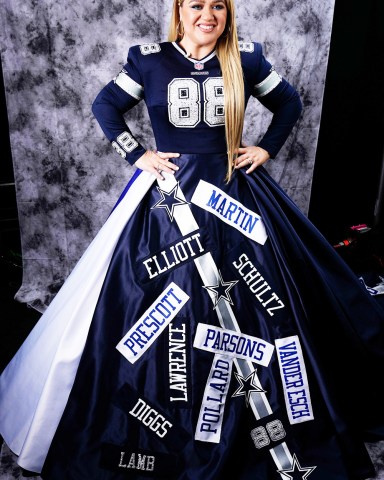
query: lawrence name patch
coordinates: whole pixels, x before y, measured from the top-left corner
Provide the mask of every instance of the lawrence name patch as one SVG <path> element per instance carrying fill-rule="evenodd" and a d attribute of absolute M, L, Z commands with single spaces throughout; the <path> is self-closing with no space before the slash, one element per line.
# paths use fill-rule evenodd
<path fill-rule="evenodd" d="M 144 313 L 123 338 L 116 347 L 119 352 L 132 364 L 136 362 L 155 341 L 187 302 L 190 298 L 182 289 L 172 282 Z"/>
<path fill-rule="evenodd" d="M 267 236 L 264 224 L 260 216 L 248 209 L 235 199 L 227 195 L 226 193 L 210 183 L 200 180 L 192 197 L 191 202 L 216 216 L 226 223 L 239 231 L 247 237 L 263 245 L 267 239 Z"/>

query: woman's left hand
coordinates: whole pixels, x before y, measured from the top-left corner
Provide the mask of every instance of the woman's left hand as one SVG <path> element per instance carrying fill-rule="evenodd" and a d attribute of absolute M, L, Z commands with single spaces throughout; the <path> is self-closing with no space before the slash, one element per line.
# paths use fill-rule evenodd
<path fill-rule="evenodd" d="M 235 161 L 234 165 L 235 169 L 243 168 L 247 167 L 246 173 L 248 174 L 252 172 L 259 166 L 263 165 L 270 157 L 269 153 L 261 147 L 257 146 L 245 146 L 241 147 L 237 150 L 238 156 Z"/>

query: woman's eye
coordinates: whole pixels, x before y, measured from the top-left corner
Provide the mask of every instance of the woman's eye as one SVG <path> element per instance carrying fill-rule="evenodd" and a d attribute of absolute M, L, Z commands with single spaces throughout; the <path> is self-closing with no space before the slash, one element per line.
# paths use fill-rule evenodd
<path fill-rule="evenodd" d="M 196 10 L 200 10 L 204 7 L 200 4 L 194 4 L 196 5 L 191 5 L 191 8 Z M 214 5 L 212 8 L 215 10 L 222 10 L 226 7 L 224 5 L 220 5 Z"/>

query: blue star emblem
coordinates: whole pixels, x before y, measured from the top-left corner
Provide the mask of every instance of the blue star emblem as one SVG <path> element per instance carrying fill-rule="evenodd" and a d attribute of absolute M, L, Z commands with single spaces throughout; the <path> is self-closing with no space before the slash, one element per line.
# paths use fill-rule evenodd
<path fill-rule="evenodd" d="M 233 393 L 232 397 L 243 396 L 244 394 L 245 398 L 246 405 L 248 408 L 249 404 L 251 395 L 254 392 L 262 393 L 266 391 L 255 383 L 256 370 L 254 370 L 248 377 L 244 378 L 236 372 L 234 373 L 240 385 L 238 389 Z"/>
<path fill-rule="evenodd" d="M 301 467 L 295 454 L 294 453 L 292 464 L 290 468 L 286 469 L 278 470 L 278 473 L 291 480 L 306 480 L 308 477 L 314 470 L 317 466 L 307 467 Z"/>
<path fill-rule="evenodd" d="M 220 271 L 219 273 L 219 282 L 217 285 L 207 286 L 202 286 L 207 290 L 212 292 L 215 296 L 214 304 L 214 308 L 216 308 L 221 298 L 222 300 L 229 302 L 233 306 L 233 302 L 229 294 L 229 292 L 238 281 L 238 280 L 234 281 L 224 282 Z"/>
<path fill-rule="evenodd" d="M 179 182 L 177 182 L 175 186 L 168 192 L 164 190 L 157 186 L 157 189 L 160 194 L 161 198 L 156 204 L 151 207 L 151 209 L 162 208 L 166 209 L 168 215 L 171 221 L 173 221 L 175 208 L 180 205 L 187 205 L 190 203 L 182 198 L 178 197 Z"/>

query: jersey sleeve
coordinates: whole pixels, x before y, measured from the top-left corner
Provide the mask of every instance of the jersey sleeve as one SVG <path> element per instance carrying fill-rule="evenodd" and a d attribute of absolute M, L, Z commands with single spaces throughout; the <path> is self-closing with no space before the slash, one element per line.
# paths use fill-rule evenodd
<path fill-rule="evenodd" d="M 124 117 L 126 113 L 141 101 L 144 97 L 143 81 L 141 77 L 138 58 L 138 47 L 131 47 L 128 52 L 127 62 L 117 76 L 106 85 L 102 89 L 96 97 L 92 105 L 92 111 L 102 130 L 116 151 L 132 165 L 145 153 L 145 149 L 134 136 L 127 124 Z"/>
<path fill-rule="evenodd" d="M 249 68 L 251 84 L 251 95 L 256 98 L 264 106 L 273 113 L 272 119 L 265 133 L 257 145 L 269 152 L 270 158 L 275 158 L 287 139 L 294 126 L 299 118 L 302 111 L 302 103 L 298 93 L 294 87 L 276 71 L 273 65 L 265 58 L 262 50 L 262 46 L 258 43 L 252 43 L 254 54 L 248 60 L 248 64 L 253 56 L 253 64 Z"/>

